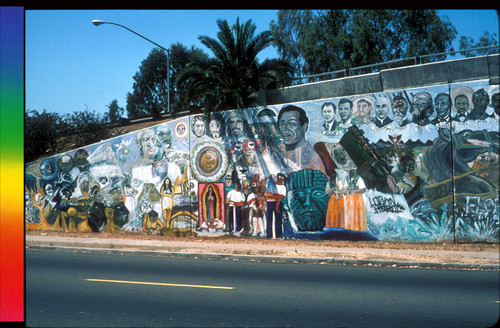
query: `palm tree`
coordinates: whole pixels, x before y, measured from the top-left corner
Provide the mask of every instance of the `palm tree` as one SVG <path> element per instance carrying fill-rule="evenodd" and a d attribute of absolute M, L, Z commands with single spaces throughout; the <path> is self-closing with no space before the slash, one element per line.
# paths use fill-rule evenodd
<path fill-rule="evenodd" d="M 287 61 L 275 59 L 267 59 L 260 63 L 257 57 L 258 53 L 273 43 L 271 31 L 266 31 L 254 36 L 256 27 L 249 19 L 245 24 L 239 24 L 239 18 L 231 28 L 226 20 L 217 20 L 219 31 L 216 39 L 206 36 L 199 37 L 202 44 L 212 51 L 214 58 L 202 58 L 187 65 L 183 71 L 179 73 L 177 82 L 185 91 L 183 96 L 200 106 L 205 108 L 206 113 L 216 110 L 243 108 L 249 106 L 252 94 L 262 89 L 277 88 L 289 85 L 293 74 L 293 68 Z"/>

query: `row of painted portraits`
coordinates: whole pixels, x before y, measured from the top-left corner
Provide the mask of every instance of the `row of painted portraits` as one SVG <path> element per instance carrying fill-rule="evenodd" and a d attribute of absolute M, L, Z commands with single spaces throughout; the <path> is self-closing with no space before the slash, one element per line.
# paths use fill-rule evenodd
<path fill-rule="evenodd" d="M 498 165 L 499 125 L 498 85 L 490 85 L 486 79 L 465 84 L 436 86 L 264 107 L 185 117 L 26 165 L 26 229 L 101 232 L 134 231 L 144 233 L 172 235 L 229 233 L 275 238 L 432 241 L 454 239 L 480 241 L 499 241 Z"/>

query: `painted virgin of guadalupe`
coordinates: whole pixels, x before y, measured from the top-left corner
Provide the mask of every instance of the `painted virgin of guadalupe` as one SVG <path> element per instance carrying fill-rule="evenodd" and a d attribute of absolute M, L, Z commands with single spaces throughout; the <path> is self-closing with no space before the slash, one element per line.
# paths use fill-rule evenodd
<path fill-rule="evenodd" d="M 215 194 L 212 186 L 209 186 L 208 191 L 205 196 L 205 200 L 206 212 L 207 214 L 206 219 L 207 221 L 214 220 L 216 217 L 216 211 L 217 203 L 216 196 Z"/>

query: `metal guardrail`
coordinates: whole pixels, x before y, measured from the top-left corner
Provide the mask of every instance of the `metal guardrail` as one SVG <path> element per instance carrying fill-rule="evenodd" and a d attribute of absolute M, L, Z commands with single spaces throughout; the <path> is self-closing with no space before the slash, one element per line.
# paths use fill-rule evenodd
<path fill-rule="evenodd" d="M 404 62 L 414 62 L 411 65 L 419 65 L 423 63 L 422 59 L 429 58 L 440 56 L 445 56 L 451 55 L 453 56 L 458 53 L 463 54 L 472 53 L 470 52 L 498 48 L 500 47 L 500 45 L 495 45 L 493 46 L 489 46 L 472 48 L 461 50 L 443 52 L 424 55 L 419 55 L 411 57 L 403 58 L 385 62 L 366 65 L 350 68 L 343 69 L 327 72 L 309 75 L 301 77 L 293 77 L 292 80 L 297 80 L 312 79 L 321 77 L 326 76 L 331 76 L 335 79 L 335 75 L 341 74 L 343 75 L 339 77 L 344 77 L 358 75 L 356 74 L 351 74 L 354 72 L 374 68 L 370 73 L 377 72 L 380 66 L 387 66 Z M 400 67 L 411 66 L 409 65 L 411 64 L 396 66 L 396 67 Z M 300 82 L 294 85 L 303 84 Z"/>
<path fill-rule="evenodd" d="M 479 47 L 462 50 L 444 52 L 410 57 L 379 63 L 361 66 L 322 73 L 314 74 L 301 77 L 293 77 L 292 80 L 299 80 L 308 79 L 337 74 L 344 74 L 341 77 L 353 76 L 358 74 L 352 74 L 352 72 L 372 68 L 376 68 L 372 73 L 377 71 L 380 66 L 386 66 L 400 63 L 406 61 L 412 61 L 414 66 L 422 64 L 422 59 L 430 57 L 449 55 L 454 55 L 457 53 L 465 53 L 482 50 L 498 48 L 500 47 L 500 45 L 494 45 L 496 46 Z M 176 113 L 161 113 L 161 119 L 177 118 L 193 114 L 188 110 Z M 130 119 L 123 125 L 129 125 L 152 121 L 154 121 L 153 116 L 147 116 L 142 118 Z M 121 125 L 117 123 L 106 123 L 105 125 L 109 127 Z M 402 67 L 409 66 L 411 65 L 401 65 L 395 67 Z M 297 86 L 304 83 L 298 83 Z"/>

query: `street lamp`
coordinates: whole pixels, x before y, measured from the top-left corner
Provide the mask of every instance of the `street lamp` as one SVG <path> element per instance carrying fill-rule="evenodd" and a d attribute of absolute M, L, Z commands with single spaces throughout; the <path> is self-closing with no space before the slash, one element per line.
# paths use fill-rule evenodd
<path fill-rule="evenodd" d="M 167 98 L 168 96 L 167 102 L 167 107 L 169 115 L 170 113 L 170 75 L 169 68 L 170 70 L 169 61 L 169 50 L 138 33 L 127 27 L 117 23 L 104 21 L 100 20 L 93 20 L 92 23 L 93 25 L 98 26 L 104 24 L 110 24 L 118 26 L 123 28 L 152 43 L 158 47 L 166 51 L 167 57 L 167 93 L 168 91 Z"/>

